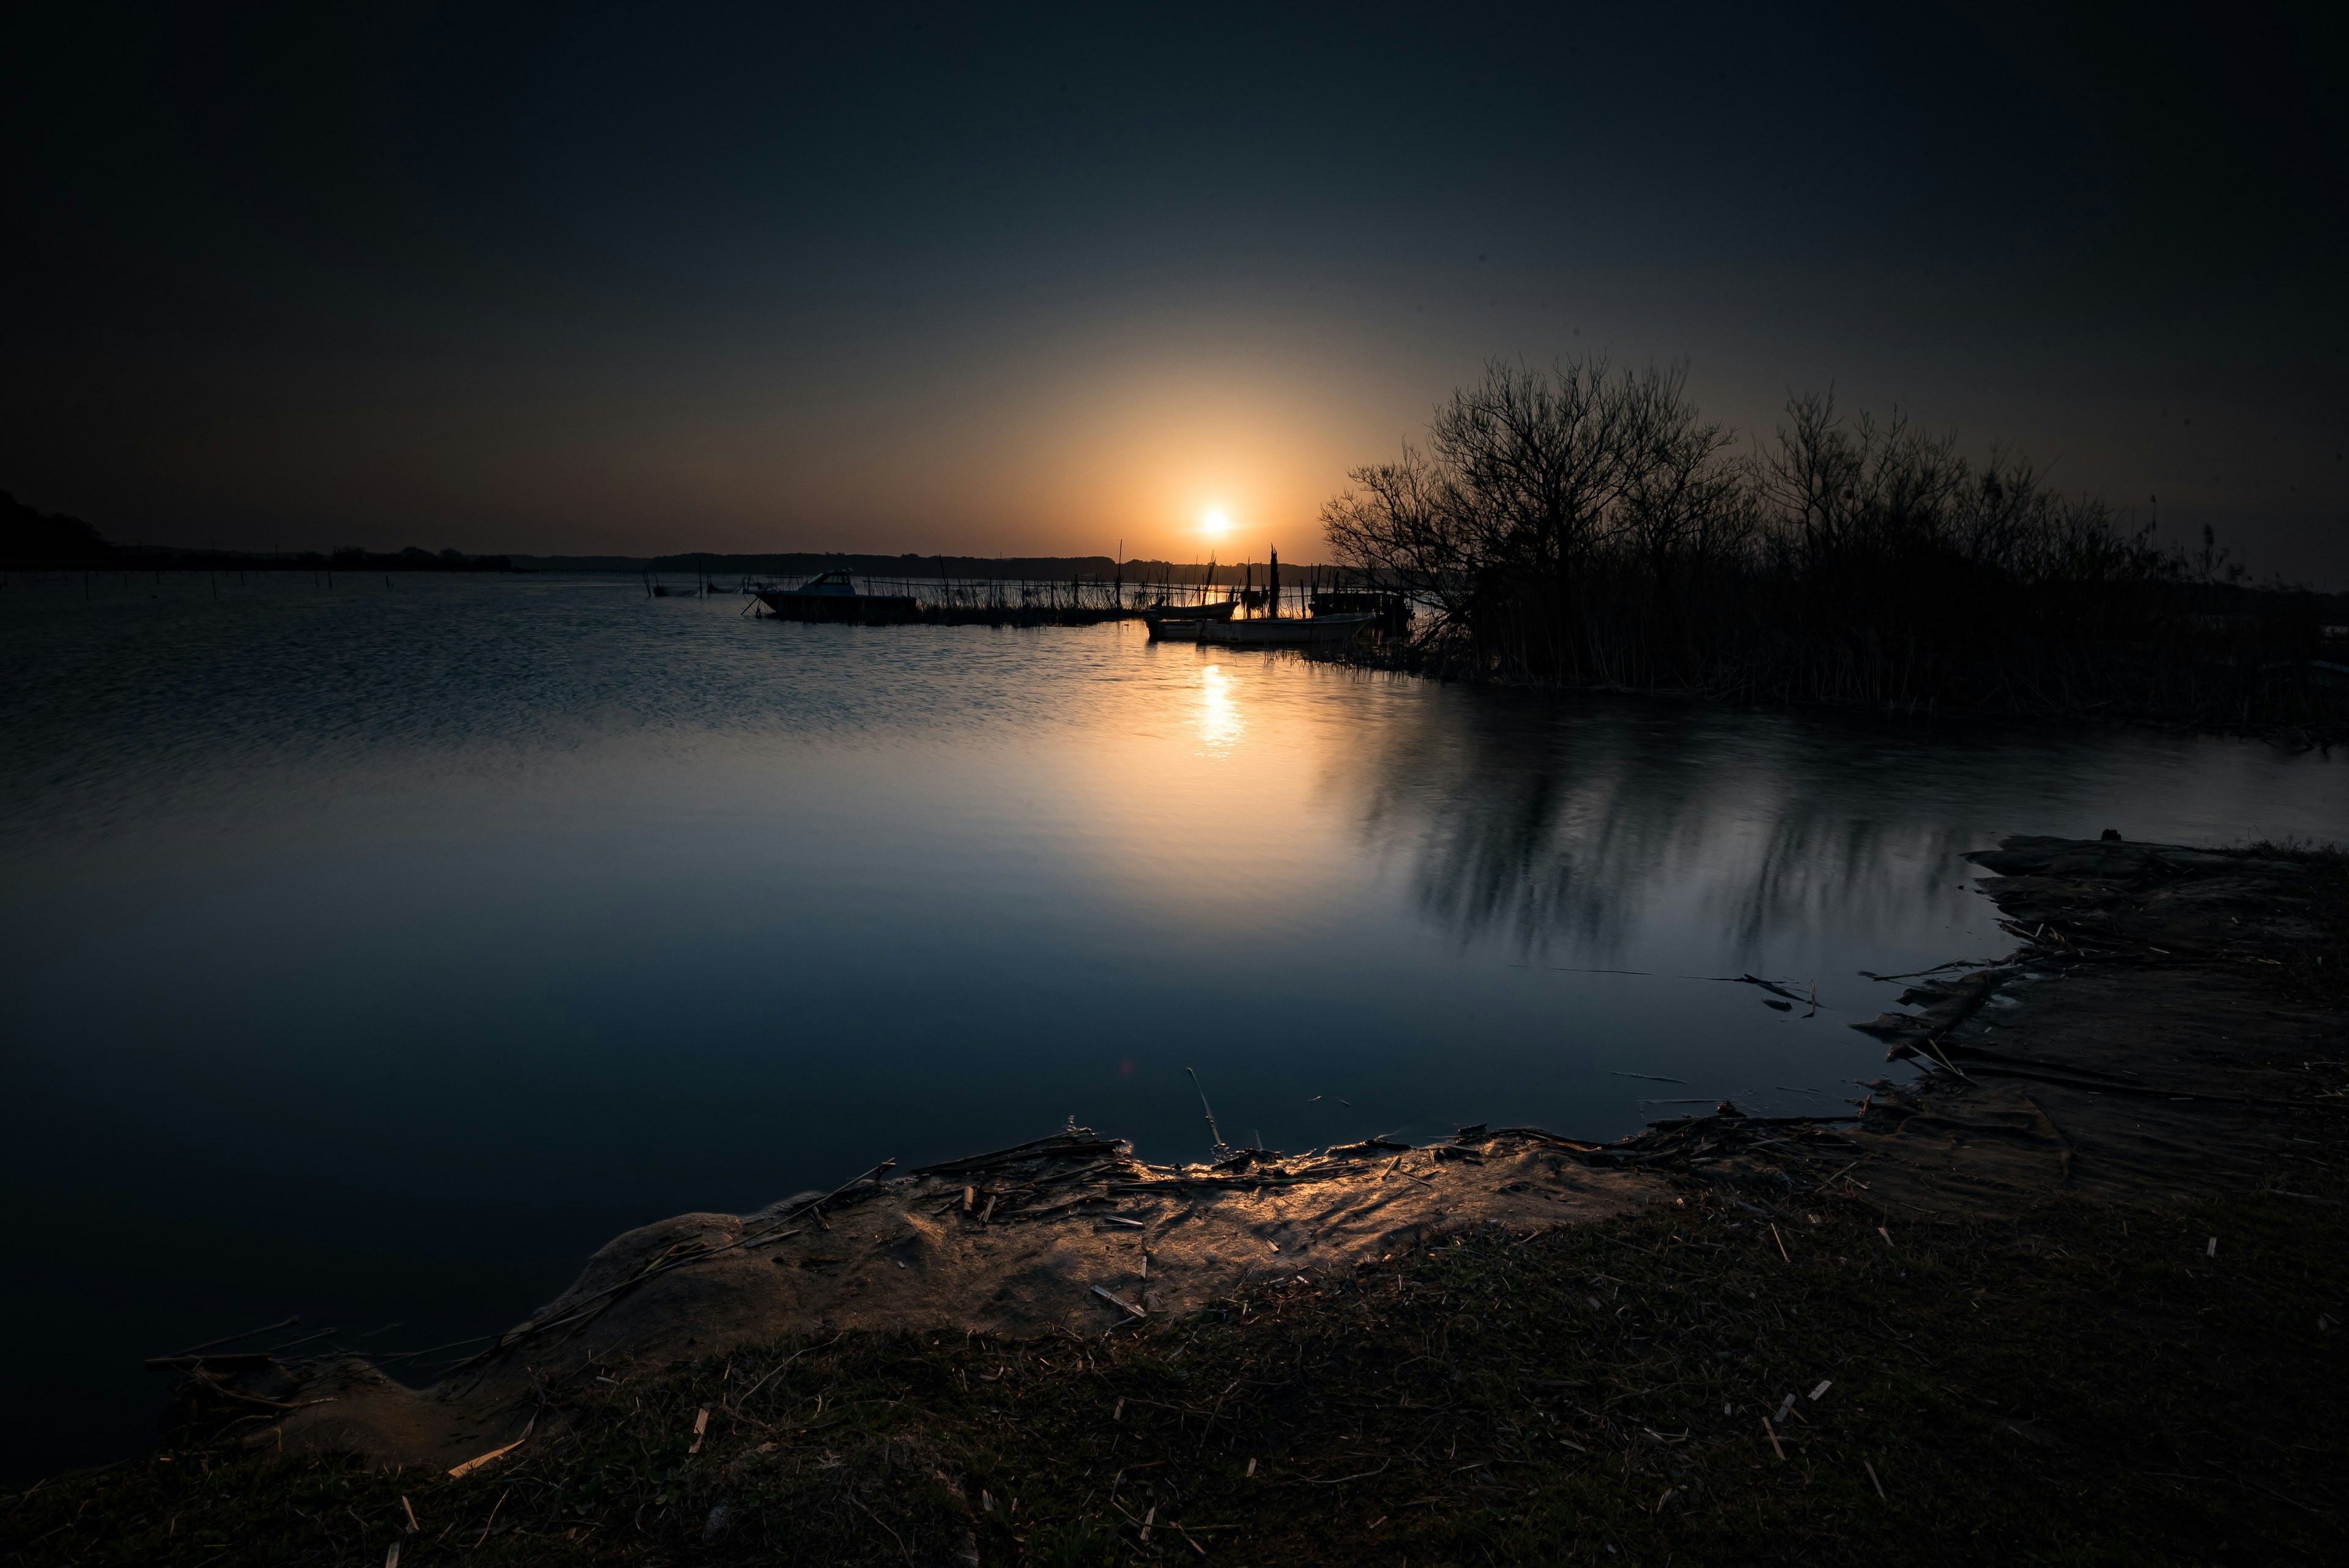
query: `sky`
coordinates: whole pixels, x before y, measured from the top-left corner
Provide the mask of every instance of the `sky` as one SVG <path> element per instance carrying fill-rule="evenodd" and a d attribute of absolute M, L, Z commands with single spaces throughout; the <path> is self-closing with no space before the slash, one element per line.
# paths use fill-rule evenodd
<path fill-rule="evenodd" d="M 1979 454 L 2002 442 L 2177 536 L 2208 524 L 2255 572 L 2349 589 L 2349 144 L 2338 27 L 2319 6 L 1619 6 L 1071 8 L 500 5 L 18 6 L 0 25 L 0 487 L 128 542 L 530 552 L 851 551 L 1321 557 L 1316 514 L 1355 465 L 1387 459 L 1492 358 L 1685 365 L 1709 414 L 1766 438 L 1789 391 L 1831 389 L 1847 408 L 1899 409 Z"/>

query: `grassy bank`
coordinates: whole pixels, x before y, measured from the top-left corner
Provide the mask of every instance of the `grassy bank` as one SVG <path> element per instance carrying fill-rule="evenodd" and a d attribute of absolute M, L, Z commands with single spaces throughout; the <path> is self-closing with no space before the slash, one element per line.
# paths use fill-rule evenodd
<path fill-rule="evenodd" d="M 2333 1417 L 2349 1299 L 2349 1221 L 2335 1148 L 2310 1147 L 2293 1190 L 2137 1211 L 2061 1204 L 1992 1222 L 1888 1219 L 1861 1192 L 1792 1194 L 1778 1181 L 1689 1182 L 1671 1208 L 1519 1241 L 1499 1234 L 1406 1254 L 1341 1284 L 1257 1286 L 1226 1309 L 1103 1339 L 1000 1343 L 954 1335 L 821 1338 L 673 1367 L 544 1368 L 543 1432 L 471 1477 L 368 1472 L 353 1463 L 180 1447 L 16 1497 L 0 1516 L 0 1555 L 17 1563 L 378 1563 L 396 1541 L 407 1568 L 440 1561 L 952 1563 L 968 1537 L 985 1563 L 1306 1563 L 2269 1561 L 2330 1556 L 2349 1440 Z M 1774 1444 L 1764 1421 L 1795 1395 Z"/>

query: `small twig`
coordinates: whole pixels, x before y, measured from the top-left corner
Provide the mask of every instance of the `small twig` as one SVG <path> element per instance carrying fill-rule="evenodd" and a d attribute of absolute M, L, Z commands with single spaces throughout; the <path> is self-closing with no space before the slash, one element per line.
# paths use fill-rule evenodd
<path fill-rule="evenodd" d="M 906 1547 L 903 1538 L 852 1491 L 846 1494 L 849 1500 L 865 1511 L 889 1534 L 909 1563 L 912 1560 L 910 1552 Z"/>
<path fill-rule="evenodd" d="M 1378 1475 L 1392 1463 L 1391 1458 L 1375 1469 L 1344 1477 L 1326 1480 L 1305 1477 L 1297 1478 L 1301 1484 L 1334 1485 Z"/>
<path fill-rule="evenodd" d="M 297 1314 L 281 1322 L 226 1336 L 171 1353 L 171 1356 L 182 1356 L 241 1340 L 297 1325 L 301 1320 Z"/>
<path fill-rule="evenodd" d="M 481 1537 L 477 1538 L 476 1550 L 484 1542 L 497 1515 L 512 1489 L 511 1484 L 502 1494 L 484 1526 Z"/>
<path fill-rule="evenodd" d="M 746 1405 L 750 1397 L 783 1369 L 801 1357 L 815 1350 L 835 1345 L 844 1336 L 844 1333 L 822 1345 L 809 1345 L 785 1358 L 757 1382 L 736 1401 L 737 1408 Z"/>

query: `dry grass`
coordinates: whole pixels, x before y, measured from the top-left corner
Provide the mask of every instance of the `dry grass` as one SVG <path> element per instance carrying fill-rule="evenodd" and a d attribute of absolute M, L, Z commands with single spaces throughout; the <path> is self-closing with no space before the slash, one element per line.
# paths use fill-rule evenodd
<path fill-rule="evenodd" d="M 1651 1563 L 2288 1560 L 2332 1553 L 2345 1445 L 2332 1409 L 2344 1330 L 2317 1326 L 2349 1313 L 2349 1242 L 2336 1149 L 2312 1149 L 2297 1189 L 2326 1199 L 2250 1195 L 2155 1212 L 2054 1205 L 2009 1220 L 1889 1220 L 1857 1191 L 1844 1197 L 1693 1180 L 1671 1209 L 1524 1241 L 1495 1235 L 1433 1247 L 1339 1282 L 1265 1285 L 1202 1317 L 1099 1338 L 1009 1343 L 947 1334 L 796 1342 L 667 1368 L 565 1368 L 545 1378 L 540 1434 L 514 1456 L 461 1481 L 322 1459 L 211 1456 L 192 1446 L 34 1490 L 0 1514 L 0 1552 L 18 1563 L 375 1563 L 398 1540 L 406 1568 L 434 1562 L 950 1563 L 968 1538 L 987 1563 Z M 1795 1401 L 1774 1451 L 1764 1421 L 1791 1394 Z M 712 1410 L 700 1453 L 690 1452 L 696 1412 Z"/>

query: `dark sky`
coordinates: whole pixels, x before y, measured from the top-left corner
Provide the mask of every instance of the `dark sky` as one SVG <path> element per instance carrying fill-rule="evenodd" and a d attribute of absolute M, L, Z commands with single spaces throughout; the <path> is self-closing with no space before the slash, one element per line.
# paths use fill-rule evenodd
<path fill-rule="evenodd" d="M 2066 19 L 2041 6 L 1541 7 L 1140 9 L 334 6 L 16 6 L 0 27 L 5 380 L 0 486 L 129 540 L 524 550 L 809 548 L 1199 554 L 1201 513 L 1226 508 L 1245 544 L 1318 556 L 1313 514 L 1351 464 L 1386 455 L 1490 355 L 1683 360 L 1711 411 L 1765 433 L 1787 388 L 1816 388 L 2036 455 L 2065 484 L 2158 511 L 2166 528 L 2211 522 L 2253 566 L 2349 587 L 2349 282 L 2342 36 L 2318 6 L 2102 8 Z"/>

